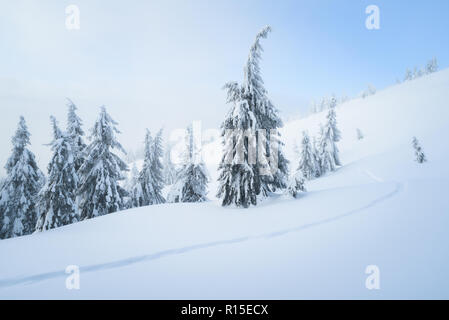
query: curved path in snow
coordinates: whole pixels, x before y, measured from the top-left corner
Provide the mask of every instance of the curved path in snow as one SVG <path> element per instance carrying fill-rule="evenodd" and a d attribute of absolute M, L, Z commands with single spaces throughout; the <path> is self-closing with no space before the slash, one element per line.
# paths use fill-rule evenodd
<path fill-rule="evenodd" d="M 267 239 L 282 236 L 293 232 L 297 232 L 333 222 L 361 212 L 365 210 L 373 207 L 393 197 L 401 191 L 403 187 L 402 183 L 396 182 L 392 190 L 362 206 L 351 210 L 339 215 L 332 217 L 294 227 L 276 231 L 253 236 L 241 237 L 228 240 L 223 240 L 210 242 L 157 252 L 151 254 L 132 257 L 111 262 L 80 267 L 80 272 L 83 273 L 117 268 L 162 258 L 169 256 L 181 254 L 192 251 L 213 247 L 234 244 L 252 240 Z M 20 284 L 27 284 L 39 282 L 55 278 L 65 277 L 68 275 L 63 271 L 56 271 L 52 272 L 38 274 L 27 276 L 4 279 L 0 279 L 0 288 L 14 286 Z M 371 173 L 366 171 L 365 173 L 378 182 L 383 181 L 376 177 Z"/>

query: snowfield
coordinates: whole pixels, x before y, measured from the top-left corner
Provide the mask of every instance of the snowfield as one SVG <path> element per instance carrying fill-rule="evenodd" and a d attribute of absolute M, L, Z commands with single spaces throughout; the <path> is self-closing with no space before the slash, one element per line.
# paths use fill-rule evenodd
<path fill-rule="evenodd" d="M 284 195 L 275 195 L 257 207 L 248 209 L 222 208 L 214 197 L 216 190 L 216 171 L 211 167 L 210 202 L 194 204 L 163 204 L 124 211 L 46 232 L 0 241 L 0 299 L 40 299 L 316 299 L 449 299 L 449 165 L 449 149 L 446 140 L 449 136 L 449 69 L 425 77 L 388 88 L 364 99 L 355 99 L 337 107 L 337 120 L 343 138 L 339 145 L 343 166 L 333 173 L 307 183 L 308 192 L 296 200 Z M 307 118 L 287 123 L 283 129 L 286 154 L 291 162 L 291 168 L 296 169 L 297 163 L 293 149 L 295 139 L 299 144 L 303 129 L 315 136 L 326 114 L 316 114 Z M 80 266 L 80 290 L 67 290 L 65 268 L 70 265 Z M 380 269 L 380 290 L 367 290 L 365 268 L 374 264 Z M 411 143 L 413 135 L 418 137 L 429 161 L 423 165 L 415 162 Z M 365 134 L 364 140 L 357 140 L 357 127 Z"/>

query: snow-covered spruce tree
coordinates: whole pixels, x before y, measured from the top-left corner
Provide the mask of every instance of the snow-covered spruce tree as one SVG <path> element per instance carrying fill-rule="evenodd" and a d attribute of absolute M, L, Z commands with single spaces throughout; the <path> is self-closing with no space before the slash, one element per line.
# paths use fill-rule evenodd
<path fill-rule="evenodd" d="M 127 190 L 129 195 L 131 202 L 128 207 L 139 207 L 139 200 L 140 196 L 142 193 L 141 185 L 139 182 L 139 176 L 140 174 L 138 169 L 137 168 L 135 163 L 134 163 L 131 171 L 131 175 L 129 183 L 129 189 Z"/>
<path fill-rule="evenodd" d="M 153 140 L 152 151 L 153 149 L 152 164 L 152 168 L 151 173 L 153 177 L 153 189 L 155 194 L 153 204 L 164 203 L 166 202 L 162 195 L 162 190 L 165 185 L 164 180 L 162 159 L 164 154 L 163 145 L 163 129 L 160 129 Z"/>
<path fill-rule="evenodd" d="M 266 27 L 257 34 L 256 39 L 250 50 L 247 62 L 244 68 L 244 79 L 241 86 L 234 82 L 228 83 L 225 87 L 228 91 L 228 97 L 227 102 L 233 104 L 231 111 L 227 116 L 222 126 L 225 149 L 221 164 L 219 168 L 221 172 L 219 180 L 220 184 L 218 193 L 223 205 L 235 204 L 244 207 L 257 204 L 257 197 L 266 197 L 268 193 L 287 186 L 288 170 L 288 163 L 282 151 L 282 144 L 278 130 L 284 124 L 278 115 L 278 111 L 268 97 L 262 78 L 259 64 L 263 49 L 260 43 L 261 39 L 266 38 L 272 28 Z M 254 150 L 256 155 L 256 163 L 248 162 L 249 153 Z M 242 130 L 249 130 L 255 135 L 255 139 L 249 139 Z M 243 148 L 242 152 L 238 152 L 237 148 Z"/>
<path fill-rule="evenodd" d="M 413 147 L 415 151 L 416 161 L 419 163 L 423 163 L 427 161 L 426 157 L 420 144 L 417 138 L 415 137 L 413 137 L 412 142 Z"/>
<path fill-rule="evenodd" d="M 222 125 L 223 149 L 223 154 L 219 169 L 220 173 L 219 178 L 219 189 L 217 195 L 222 201 L 222 206 L 234 205 L 245 208 L 251 205 L 257 205 L 257 197 L 260 192 L 260 183 L 256 171 L 256 165 L 250 162 L 250 153 L 256 150 L 255 139 L 245 136 L 244 132 L 255 132 L 256 119 L 254 113 L 249 107 L 247 100 L 242 97 L 242 93 L 243 89 L 239 87 L 237 83 L 229 83 L 224 87 L 228 89 L 227 102 L 233 104 L 231 111 L 228 114 Z"/>
<path fill-rule="evenodd" d="M 417 79 L 418 77 L 418 68 L 419 67 L 415 66 L 412 73 L 412 80 Z"/>
<path fill-rule="evenodd" d="M 43 174 L 37 166 L 34 155 L 27 147 L 30 143 L 30 134 L 26 125 L 24 117 L 20 117 L 18 127 L 12 141 L 13 146 L 12 153 L 5 167 L 7 175 L 0 193 L 0 239 L 4 239 L 19 236 L 30 234 L 35 230 L 38 213 L 36 205 L 37 196 L 42 184 L 42 180 Z"/>
<path fill-rule="evenodd" d="M 309 113 L 312 114 L 317 113 L 318 111 L 318 106 L 315 100 L 312 100 L 309 107 Z"/>
<path fill-rule="evenodd" d="M 405 71 L 404 81 L 408 81 L 413 80 L 413 74 L 410 69 L 407 68 L 406 73 Z"/>
<path fill-rule="evenodd" d="M 182 179 L 183 183 L 182 192 L 181 202 L 203 202 L 207 200 L 207 184 L 209 180 L 206 168 L 203 162 L 198 163 L 191 163 L 184 167 L 181 171 Z"/>
<path fill-rule="evenodd" d="M 341 140 L 341 133 L 337 127 L 336 116 L 335 108 L 330 108 L 327 117 L 327 121 L 324 127 L 322 125 L 320 132 L 319 150 L 320 166 L 322 174 L 329 171 L 335 171 L 336 167 L 341 165 L 339 157 L 339 151 L 335 143 Z"/>
<path fill-rule="evenodd" d="M 67 127 L 67 136 L 71 139 L 72 143 L 72 151 L 74 158 L 75 168 L 77 172 L 82 165 L 84 160 L 83 152 L 86 145 L 83 140 L 84 132 L 82 128 L 82 120 L 77 116 L 76 112 L 77 108 L 75 104 L 69 99 L 67 99 L 68 101 Z"/>
<path fill-rule="evenodd" d="M 298 198 L 300 194 L 307 191 L 305 187 L 305 179 L 301 171 L 298 170 L 290 179 L 286 192 L 290 195 L 295 198 Z"/>
<path fill-rule="evenodd" d="M 362 132 L 359 128 L 356 129 L 357 139 L 360 140 L 364 139 L 364 136 Z"/>
<path fill-rule="evenodd" d="M 181 202 L 182 196 L 182 191 L 184 183 L 184 182 L 181 177 L 181 172 L 182 168 L 181 168 L 177 170 L 177 174 L 174 183 L 172 184 L 166 197 L 166 201 L 169 203 L 177 203 Z"/>
<path fill-rule="evenodd" d="M 163 173 L 164 181 L 165 185 L 171 185 L 175 182 L 176 178 L 176 170 L 175 166 L 172 161 L 171 156 L 171 145 L 167 143 L 165 150 L 163 160 Z"/>
<path fill-rule="evenodd" d="M 436 58 L 434 58 L 428 62 L 426 66 L 425 71 L 426 74 L 430 74 L 438 71 L 438 63 Z"/>
<path fill-rule="evenodd" d="M 140 184 L 138 183 L 139 173 L 139 172 L 135 163 L 133 163 L 133 165 L 129 174 L 123 186 L 127 193 L 127 195 L 124 200 L 125 202 L 125 207 L 129 209 L 130 208 L 139 207 L 138 199 L 141 192 Z"/>
<path fill-rule="evenodd" d="M 53 155 L 48 166 L 48 176 L 46 184 L 39 194 L 39 216 L 36 229 L 42 231 L 70 224 L 79 221 L 79 217 L 76 202 L 76 194 L 78 182 L 78 178 L 76 172 L 71 138 L 65 133 L 61 132 L 57 125 L 55 117 L 51 117 L 53 132 L 53 140 L 50 145 L 53 152 Z"/>
<path fill-rule="evenodd" d="M 145 140 L 145 158 L 143 167 L 139 175 L 140 193 L 138 196 L 138 200 L 139 206 L 144 206 L 156 204 L 165 203 L 165 200 L 162 195 L 162 189 L 164 185 L 162 170 L 161 158 L 163 154 L 162 143 L 162 130 L 160 130 L 153 140 L 149 130 L 147 129 Z"/>
<path fill-rule="evenodd" d="M 100 114 L 91 131 L 90 143 L 85 150 L 85 160 L 78 173 L 79 179 L 79 185 L 78 192 L 80 199 L 79 207 L 81 214 L 81 219 L 88 219 L 107 214 L 121 210 L 125 207 L 123 198 L 126 194 L 125 190 L 119 186 L 118 182 L 124 179 L 123 172 L 128 170 L 126 163 L 111 150 L 116 149 L 125 153 L 123 148 L 116 138 L 116 134 L 120 133 L 116 127 L 117 124 L 106 111 L 105 107 L 102 107 Z"/>
<path fill-rule="evenodd" d="M 362 92 L 361 97 L 364 99 L 369 96 L 376 94 L 377 90 L 376 89 L 373 85 L 369 84 L 367 88 L 367 89 Z"/>
<path fill-rule="evenodd" d="M 321 99 L 319 111 L 321 112 L 327 110 L 329 107 L 329 98 L 326 96 Z"/>
<path fill-rule="evenodd" d="M 316 163 L 315 158 L 314 151 L 308 134 L 304 130 L 303 134 L 302 147 L 300 155 L 299 165 L 297 170 L 301 172 L 303 177 L 308 180 L 310 180 L 316 177 L 318 163 Z"/>
<path fill-rule="evenodd" d="M 295 139 L 293 146 L 293 153 L 294 151 L 295 158 L 299 158 L 301 154 L 300 148 L 299 148 L 297 140 Z"/>
<path fill-rule="evenodd" d="M 316 137 L 314 135 L 312 145 L 313 150 L 313 154 L 315 161 L 316 165 L 315 167 L 316 171 L 315 172 L 315 176 L 316 178 L 320 177 L 322 173 L 321 170 L 321 162 L 320 158 L 319 147 Z"/>
<path fill-rule="evenodd" d="M 417 67 L 414 67 L 413 75 L 413 79 L 417 79 L 421 77 L 425 74 L 425 70 L 423 70 Z"/>
<path fill-rule="evenodd" d="M 320 176 L 325 174 L 327 172 L 333 168 L 335 168 L 335 165 L 333 161 L 333 158 L 327 150 L 327 144 L 329 143 L 327 139 L 325 139 L 325 131 L 324 127 L 321 123 L 320 125 L 320 129 L 318 141 L 316 150 L 316 154 L 319 162 L 320 172 Z"/>
<path fill-rule="evenodd" d="M 183 163 L 182 167 L 178 172 L 176 181 L 170 190 L 169 199 L 170 202 L 203 202 L 207 200 L 207 184 L 209 181 L 207 170 L 201 158 L 201 149 L 195 144 L 193 134 L 192 128 L 190 125 L 186 131 L 186 149 L 183 158 Z"/>

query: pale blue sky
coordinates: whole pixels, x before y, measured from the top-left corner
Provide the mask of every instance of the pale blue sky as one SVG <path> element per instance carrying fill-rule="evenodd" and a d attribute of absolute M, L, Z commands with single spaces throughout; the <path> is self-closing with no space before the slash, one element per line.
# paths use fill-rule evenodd
<path fill-rule="evenodd" d="M 271 98 L 285 116 L 303 111 L 310 100 L 331 93 L 355 96 L 370 83 L 379 88 L 386 87 L 402 76 L 407 67 L 420 66 L 435 55 L 443 69 L 449 64 L 449 1 L 349 0 L 271 1 L 251 0 L 217 1 L 211 0 L 109 1 L 79 0 L 65 1 L 47 0 L 14 1 L 0 0 L 0 6 L 0 107 L 2 111 L 0 138 L 0 161 L 2 166 L 10 152 L 10 141 L 20 114 L 25 115 L 31 129 L 33 149 L 44 164 L 48 157 L 48 147 L 42 146 L 50 140 L 49 115 L 53 114 L 64 123 L 66 110 L 64 97 L 68 96 L 79 105 L 79 114 L 84 118 L 86 127 L 90 127 L 98 112 L 98 106 L 105 104 L 111 114 L 120 124 L 122 143 L 129 148 L 136 148 L 141 144 L 146 126 L 153 130 L 164 125 L 168 130 L 185 126 L 190 120 L 202 120 L 205 127 L 217 127 L 228 109 L 224 103 L 225 95 L 221 88 L 226 81 L 242 79 L 242 68 L 255 35 L 260 28 L 269 24 L 274 30 L 265 42 L 262 70 Z M 81 15 L 81 30 L 69 32 L 65 26 L 65 7 L 70 4 L 78 5 Z M 370 3 L 380 7 L 380 30 L 366 30 L 365 25 L 365 9 Z"/>

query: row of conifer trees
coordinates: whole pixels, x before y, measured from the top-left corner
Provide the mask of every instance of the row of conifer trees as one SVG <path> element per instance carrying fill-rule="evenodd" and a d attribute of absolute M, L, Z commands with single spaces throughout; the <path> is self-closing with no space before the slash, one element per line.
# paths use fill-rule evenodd
<path fill-rule="evenodd" d="M 177 169 L 170 162 L 164 170 L 161 160 L 164 152 L 161 129 L 154 138 L 147 129 L 144 144 L 145 150 L 143 168 L 139 171 L 134 166 L 131 180 L 126 178 L 127 165 L 116 151 L 126 152 L 117 139 L 117 124 L 103 106 L 91 132 L 88 145 L 84 141 L 84 133 L 81 120 L 76 113 L 77 107 L 69 100 L 66 130 L 61 130 L 55 118 L 51 117 L 53 139 L 49 145 L 52 151 L 52 156 L 47 168 L 47 176 L 39 169 L 33 153 L 29 150 L 30 136 L 25 120 L 21 117 L 15 134 L 12 139 L 13 149 L 5 167 L 7 174 L 0 187 L 0 239 L 14 237 L 54 228 L 129 208 L 144 206 L 166 202 L 161 192 L 166 183 L 168 172 L 172 177 L 173 188 L 177 193 L 170 202 L 196 202 L 206 200 L 206 187 L 208 176 L 203 162 L 196 163 L 192 161 L 193 143 L 188 144 L 183 164 Z M 188 141 L 193 139 L 190 127 L 187 131 Z"/>
<path fill-rule="evenodd" d="M 85 143 L 81 120 L 76 113 L 76 105 L 69 100 L 66 130 L 61 130 L 55 118 L 51 117 L 53 139 L 50 145 L 52 153 L 46 176 L 39 170 L 33 154 L 29 149 L 30 136 L 23 116 L 12 140 L 13 146 L 12 154 L 6 165 L 7 176 L 0 189 L 0 239 L 18 236 L 49 229 L 100 216 L 125 209 L 169 202 L 201 202 L 206 200 L 209 177 L 201 157 L 201 148 L 195 144 L 191 126 L 186 129 L 186 146 L 182 164 L 176 168 L 170 160 L 168 148 L 164 153 L 161 129 L 153 138 L 147 129 L 144 144 L 144 161 L 140 172 L 134 164 L 130 178 L 124 181 L 128 166 L 116 152 L 126 152 L 117 139 L 117 124 L 103 107 L 90 133 L 89 144 Z M 277 191 L 287 192 L 296 197 L 305 190 L 304 181 L 334 170 L 341 165 L 336 144 L 341 138 L 336 125 L 335 100 L 328 111 L 327 121 L 321 128 L 319 138 L 312 144 L 306 132 L 303 136 L 302 149 L 297 169 L 289 179 L 289 163 L 282 150 L 284 145 L 278 130 L 283 124 L 278 111 L 269 98 L 261 75 L 260 62 L 263 49 L 260 43 L 271 31 L 271 27 L 265 27 L 257 34 L 244 68 L 244 77 L 242 83 L 232 82 L 226 84 L 227 101 L 232 106 L 222 125 L 223 155 L 219 168 L 219 182 L 218 195 L 223 206 L 233 205 L 244 208 L 257 205 L 262 199 Z M 162 190 L 166 185 L 172 185 L 165 199 Z M 250 161 L 253 152 L 257 155 L 256 161 Z M 247 132 L 254 134 L 254 139 L 249 138 Z M 169 160 L 162 163 L 162 157 Z"/>

